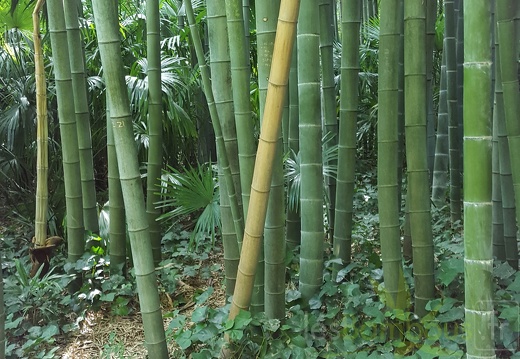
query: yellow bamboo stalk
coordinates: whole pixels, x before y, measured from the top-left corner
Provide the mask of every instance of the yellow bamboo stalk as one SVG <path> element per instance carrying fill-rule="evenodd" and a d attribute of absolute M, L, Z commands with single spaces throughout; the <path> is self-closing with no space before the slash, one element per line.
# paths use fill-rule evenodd
<path fill-rule="evenodd" d="M 45 0 L 38 0 L 32 13 L 33 27 L 34 54 L 35 70 L 36 92 L 37 122 L 37 176 L 36 201 L 35 224 L 35 237 L 34 241 L 35 247 L 45 246 L 45 241 L 47 237 L 47 219 L 48 197 L 48 128 L 47 109 L 46 84 L 43 55 L 40 36 L 40 12 Z"/>
<path fill-rule="evenodd" d="M 282 0 L 281 2 L 271 68 L 259 142 L 252 183 L 250 200 L 236 284 L 231 306 L 229 318 L 234 319 L 241 309 L 247 310 L 250 304 L 254 280 L 260 249 L 266 214 L 274 160 L 279 134 L 286 95 L 291 59 L 291 54 L 294 43 L 300 0 Z"/>

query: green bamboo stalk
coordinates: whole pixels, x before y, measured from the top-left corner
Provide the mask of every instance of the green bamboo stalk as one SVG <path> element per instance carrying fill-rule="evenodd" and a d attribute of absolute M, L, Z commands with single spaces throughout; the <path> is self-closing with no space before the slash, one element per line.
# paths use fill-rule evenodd
<path fill-rule="evenodd" d="M 109 104 L 122 189 L 128 223 L 128 228 L 135 271 L 139 300 L 145 335 L 145 340 L 149 358 L 168 358 L 168 354 L 163 325 L 152 251 L 148 229 L 148 223 L 144 205 L 145 204 L 137 157 L 137 150 L 133 134 L 132 118 L 125 80 L 120 47 L 121 46 L 117 8 L 113 3 L 101 0 L 93 0 L 92 3 L 98 40 L 99 50 L 104 73 L 107 91 L 111 100 Z"/>
<path fill-rule="evenodd" d="M 84 54 L 82 44 L 83 42 L 79 28 L 78 7 L 74 1 L 63 1 L 63 5 L 67 35 L 74 102 L 79 153 L 82 195 L 84 225 L 86 230 L 95 233 L 99 233 L 99 225 L 94 174 L 90 119 L 88 104 Z"/>
<path fill-rule="evenodd" d="M 107 152 L 108 174 L 109 210 L 109 243 L 110 269 L 111 273 L 121 274 L 126 272 L 127 248 L 126 223 L 125 211 L 122 191 L 113 133 L 110 112 L 110 100 L 108 92 L 106 95 L 107 111 L 106 115 L 107 123 Z"/>
<path fill-rule="evenodd" d="M 415 2 L 405 2 L 404 13 L 404 22 L 405 40 L 404 47 L 405 105 L 405 127 L 408 182 L 408 191 L 407 195 L 413 254 L 413 271 L 415 283 L 415 313 L 422 317 L 427 313 L 425 308 L 428 301 L 434 298 L 434 276 L 433 243 L 430 208 L 429 178 L 427 161 L 426 136 L 426 52 L 425 43 L 426 3 Z"/>
<path fill-rule="evenodd" d="M 60 128 L 63 162 L 66 204 L 68 261 L 74 262 L 80 258 L 84 252 L 84 232 L 80 164 L 74 102 L 70 95 L 73 91 L 67 41 L 67 37 L 62 0 L 47 0 L 47 6 L 49 27 L 53 57 Z"/>
<path fill-rule="evenodd" d="M 516 211 L 511 163 L 511 157 L 507 134 L 504 107 L 503 84 L 501 72 L 501 65 L 495 67 L 496 77 L 495 85 L 496 107 L 494 114 L 496 121 L 498 144 L 500 181 L 501 187 L 503 230 L 505 258 L 513 268 L 518 266 L 517 234 Z M 497 64 L 500 64 L 501 59 L 500 50 L 496 55 Z M 498 42 L 495 47 L 499 50 L 501 46 Z"/>
<path fill-rule="evenodd" d="M 227 194 L 234 225 L 234 230 L 237 235 L 243 236 L 243 232 L 241 212 L 238 205 L 238 201 L 234 186 L 233 179 L 222 133 L 222 130 L 213 94 L 210 77 L 210 72 L 205 60 L 204 52 L 202 46 L 202 42 L 197 27 L 192 5 L 190 0 L 184 0 L 185 7 L 188 20 L 199 66 L 203 82 L 203 87 L 211 117 L 212 123 L 216 138 L 217 152 L 223 174 Z M 226 261 L 232 260 L 232 263 L 226 263 L 226 268 L 236 268 L 238 263 L 238 259 L 234 256 L 230 259 L 225 258 Z M 233 246 L 231 253 L 238 253 L 238 247 L 236 239 L 230 243 L 226 243 L 226 247 Z M 234 289 L 234 284 L 230 282 L 230 287 Z M 236 279 L 231 277 L 230 280 Z M 236 269 L 234 271 L 236 276 Z"/>
<path fill-rule="evenodd" d="M 248 218 L 247 217 L 243 244 L 235 290 L 232 300 L 229 318 L 234 319 L 241 309 L 247 309 L 250 304 L 254 278 L 258 261 L 258 257 L 261 247 L 261 238 L 265 222 L 268 200 L 268 195 L 271 184 L 272 166 L 276 153 L 280 130 L 283 105 L 287 88 L 290 65 L 290 61 L 296 29 L 296 23 L 298 16 L 299 0 L 282 0 L 281 2 L 272 62 L 263 120 L 260 134 L 258 155 L 255 164 L 255 173 L 251 190 L 251 199 Z"/>
<path fill-rule="evenodd" d="M 283 148 L 282 133 L 280 133 L 273 165 L 273 172 L 264 232 L 265 271 L 265 293 L 265 312 L 267 317 L 282 319 L 285 315 L 285 243 L 284 239 L 285 233 L 284 227 L 285 217 L 284 205 Z M 257 35 L 259 104 L 260 118 L 263 118 L 273 51 L 276 32 L 277 18 L 280 6 L 280 0 L 256 2 L 255 12 Z M 250 309 L 254 312 L 260 312 L 260 306 L 254 306 L 254 293 Z M 261 282 L 264 278 L 260 272 L 261 268 L 259 266 L 255 280 Z M 284 106 L 284 114 L 286 113 Z"/>
<path fill-rule="evenodd" d="M 302 0 L 299 19 L 297 40 L 298 46 L 298 80 L 300 124 L 299 122 L 301 191 L 300 197 L 302 222 L 301 223 L 300 276 L 300 290 L 305 306 L 311 298 L 319 289 L 322 283 L 324 245 L 323 218 L 323 194 L 321 110 L 320 91 L 319 24 L 314 18 L 319 11 L 318 3 L 313 0 Z"/>
<path fill-rule="evenodd" d="M 243 208 L 244 218 L 247 218 L 254 165 L 256 147 L 253 132 L 253 123 L 251 114 L 249 94 L 250 82 L 249 43 L 249 31 L 245 30 L 249 28 L 249 11 L 246 22 L 241 10 L 242 0 L 226 0 L 226 14 L 227 18 L 229 47 L 231 59 L 231 73 L 238 145 Z M 263 311 L 264 288 L 263 277 L 264 256 L 262 250 L 259 259 L 259 265 L 262 269 L 256 277 L 251 306 L 252 311 Z M 240 242 L 242 237 L 237 237 Z"/>
<path fill-rule="evenodd" d="M 464 129 L 464 210 L 465 318 L 467 358 L 495 358 L 494 338 L 493 283 L 492 230 L 492 187 L 491 183 L 492 157 L 492 121 L 490 94 L 491 88 L 491 21 L 489 0 L 475 0 L 464 2 Z"/>
<path fill-rule="evenodd" d="M 251 114 L 249 90 L 250 86 L 249 63 L 249 58 L 246 45 L 246 35 L 244 30 L 243 15 L 241 8 L 242 4 L 241 0 L 225 0 L 228 31 L 229 48 L 231 63 L 231 75 L 236 127 L 239 158 L 243 211 L 246 220 L 249 203 L 250 191 L 255 160 L 256 146 L 256 142 L 254 138 L 253 123 Z M 239 243 L 243 238 L 238 238 Z"/>
<path fill-rule="evenodd" d="M 233 98 L 231 86 L 231 74 L 230 57 L 228 49 L 228 39 L 224 0 L 215 0 L 207 3 L 207 15 L 210 55 L 210 62 L 213 93 L 227 155 L 236 193 L 241 194 L 237 139 L 233 108 Z M 233 294 L 237 275 L 238 263 L 240 254 L 238 244 L 240 236 L 236 233 L 229 199 L 227 186 L 219 186 L 221 202 L 222 237 L 224 249 L 226 285 L 226 294 L 229 296 Z M 238 224 L 241 228 L 245 227 L 241 203 L 242 199 L 240 194 L 237 198 L 240 216 Z M 225 183 L 225 179 L 221 161 L 219 161 L 219 183 Z"/>
<path fill-rule="evenodd" d="M 436 141 L 435 158 L 432 188 L 432 201 L 436 207 L 440 208 L 444 206 L 446 202 L 446 192 L 448 184 L 449 149 L 448 128 L 447 97 L 446 60 L 446 51 L 443 51 L 442 59 L 440 84 L 437 128 Z"/>
<path fill-rule="evenodd" d="M 337 144 L 338 126 L 338 121 L 336 107 L 336 95 L 333 64 L 333 38 L 334 34 L 333 7 L 333 0 L 319 0 L 320 47 L 322 78 L 322 115 L 323 129 L 325 134 L 330 133 L 334 135 L 331 141 L 327 141 L 325 150 Z M 331 176 L 327 176 L 325 179 L 327 187 L 327 192 L 330 203 L 326 203 L 329 229 L 329 237 L 333 239 L 336 195 L 336 180 Z M 334 166 L 333 162 L 328 164 Z"/>
<path fill-rule="evenodd" d="M 35 68 L 36 96 L 37 118 L 37 172 L 36 177 L 37 181 L 36 194 L 35 227 L 35 246 L 45 246 L 45 241 L 47 237 L 48 190 L 48 127 L 47 108 L 46 85 L 43 54 L 40 36 L 40 18 L 39 14 L 45 0 L 39 0 L 36 5 L 32 15 L 33 25 L 34 58 Z"/>
<path fill-rule="evenodd" d="M 297 56 L 296 47 L 292 52 L 292 58 L 289 79 L 289 124 L 288 145 L 290 153 L 298 154 L 299 150 L 299 110 L 298 105 L 299 101 L 298 97 L 298 79 Z M 287 205 L 286 230 L 286 242 L 290 250 L 292 250 L 301 243 L 301 224 L 299 206 L 299 201 L 297 208 Z"/>
<path fill-rule="evenodd" d="M 492 151 L 492 192 L 493 212 L 492 216 L 493 226 L 493 254 L 498 260 L 505 261 L 506 257 L 504 233 L 503 204 L 502 199 L 500 164 L 500 155 L 498 133 L 498 117 L 497 85 L 500 81 L 495 81 L 495 97 L 493 115 L 493 128 Z M 500 66 L 495 66 L 495 73 L 499 67 Z M 495 50 L 499 50 L 496 46 Z"/>
<path fill-rule="evenodd" d="M 445 43 L 444 50 L 446 53 L 446 63 L 448 114 L 448 125 L 450 169 L 450 209 L 452 225 L 461 219 L 461 189 L 460 184 L 461 180 L 460 161 L 460 132 L 458 114 L 458 104 L 460 99 L 457 96 L 457 76 L 456 19 L 456 8 L 453 0 L 444 0 L 445 26 Z"/>
<path fill-rule="evenodd" d="M 399 72 L 395 65 L 399 59 L 399 52 L 400 24 L 402 20 L 399 16 L 398 0 L 383 2 L 380 21 L 379 67 L 379 83 L 378 140 L 378 198 L 380 225 L 381 247 L 384 280 L 387 304 L 391 308 L 397 308 L 404 309 L 406 304 L 406 294 L 402 260 L 400 234 L 398 192 L 399 183 L 397 173 L 398 151 L 398 78 Z"/>
<path fill-rule="evenodd" d="M 146 187 L 146 210 L 148 218 L 150 237 L 155 266 L 161 261 L 161 230 L 159 222 L 157 220 L 160 215 L 160 209 L 157 208 L 156 203 L 160 200 L 159 189 L 163 158 L 162 128 L 163 124 L 163 109 L 161 79 L 161 63 L 160 30 L 159 0 L 146 0 L 147 55 L 148 99 L 148 122 L 149 140 Z"/>
<path fill-rule="evenodd" d="M 429 183 L 432 184 L 434 166 L 436 141 L 435 132 L 436 125 L 433 95 L 434 88 L 433 77 L 433 60 L 435 41 L 435 26 L 437 18 L 437 0 L 428 0 L 426 3 L 426 69 L 427 113 L 427 156 L 429 175 Z"/>
<path fill-rule="evenodd" d="M 459 157 L 458 168 L 455 180 L 457 188 L 454 198 L 450 198 L 450 204 L 453 204 L 455 211 L 461 214 L 457 214 L 457 218 L 462 221 L 462 213 L 461 209 L 463 206 L 462 200 L 463 196 L 462 188 L 463 158 L 463 83 L 464 43 L 463 39 L 464 35 L 464 25 L 463 6 L 464 0 L 455 0 L 455 8 L 459 10 L 455 12 L 456 16 L 456 60 L 457 86 L 456 90 L 457 106 L 457 119 L 458 127 L 457 136 L 458 134 L 457 146 L 459 153 Z"/>
<path fill-rule="evenodd" d="M 518 41 L 515 30 L 515 20 L 517 1 L 497 0 L 496 4 L 497 26 L 497 32 L 499 43 L 500 63 L 499 61 L 503 94 L 503 100 L 504 116 L 507 133 L 507 139 L 509 147 L 510 159 L 509 163 L 512 175 L 512 185 L 514 189 L 514 204 L 516 208 L 516 223 L 520 223 L 520 159 L 517 154 L 520 152 L 520 125 L 518 119 L 518 115 L 520 112 L 520 98 L 518 74 Z M 507 260 L 514 268 L 518 268 L 518 246 L 516 238 L 516 225 L 514 238 L 508 241 L 506 236 L 506 255 L 510 255 Z M 511 221 L 515 224 L 515 219 Z"/>
<path fill-rule="evenodd" d="M 361 18 L 361 10 L 359 2 L 355 0 L 347 0 L 342 3 L 341 18 L 342 39 L 341 80 L 339 123 L 338 166 L 336 199 L 335 218 L 336 228 L 334 233 L 333 250 L 334 257 L 342 259 L 343 265 L 350 262 L 353 224 L 353 205 L 355 170 L 357 116 L 359 96 L 358 91 L 358 77 L 360 68 L 359 61 L 359 38 Z M 336 266 L 335 271 L 342 267 Z"/>
<path fill-rule="evenodd" d="M 403 165 L 405 161 L 404 130 L 404 67 L 404 0 L 399 0 L 398 5 L 398 17 L 400 25 L 399 51 L 398 74 L 398 166 L 397 164 L 398 172 L 398 182 L 400 185 L 403 181 Z M 402 186 L 398 185 L 398 201 L 400 212 L 402 207 Z M 406 230 L 405 233 L 403 246 L 405 249 L 408 242 L 411 253 L 411 238 L 406 235 Z M 406 251 L 402 253 L 406 255 Z"/>

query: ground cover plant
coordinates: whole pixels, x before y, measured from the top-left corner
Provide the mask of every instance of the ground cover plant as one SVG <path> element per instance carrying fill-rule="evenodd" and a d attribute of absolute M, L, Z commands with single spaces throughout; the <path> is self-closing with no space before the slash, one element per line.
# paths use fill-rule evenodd
<path fill-rule="evenodd" d="M 163 252 L 168 259 L 161 262 L 157 272 L 164 316 L 167 320 L 166 333 L 175 357 L 211 358 L 218 356 L 224 341 L 224 334 L 229 335 L 234 357 L 297 358 L 377 357 L 462 358 L 465 348 L 465 338 L 462 284 L 463 268 L 461 228 L 452 230 L 446 220 L 447 207 L 434 211 L 435 218 L 437 298 L 428 304 L 428 314 L 422 318 L 415 316 L 410 298 L 406 310 L 391 310 L 387 307 L 379 251 L 376 208 L 377 200 L 374 185 L 368 180 L 357 183 L 356 220 L 352 263 L 338 272 L 335 280 L 332 276 L 335 260 L 328 255 L 324 272 L 324 284 L 309 303 L 309 310 L 302 310 L 301 295 L 297 289 L 299 264 L 294 255 L 288 255 L 286 262 L 288 276 L 286 317 L 282 319 L 269 319 L 262 313 L 255 315 L 243 310 L 234 320 L 228 320 L 229 304 L 223 290 L 222 248 L 209 237 L 198 236 L 197 247 L 193 246 L 191 233 L 178 225 L 168 231 L 163 239 Z M 10 244 L 14 239 L 9 227 L 4 227 L 2 237 L 7 339 L 7 357 L 53 358 L 64 350 L 75 332 L 87 325 L 88 317 L 94 313 L 115 317 L 132 317 L 137 315 L 138 305 L 132 271 L 128 280 L 118 274 L 110 273 L 108 258 L 88 252 L 79 262 L 62 267 L 57 266 L 41 280 L 29 277 L 27 271 L 28 264 L 22 253 Z M 520 297 L 520 275 L 505 262 L 494 266 L 494 286 L 497 300 L 496 323 L 497 355 L 501 358 L 516 358 L 519 344 L 519 329 L 517 301 Z M 126 349 L 125 337 L 118 339 L 118 327 L 112 327 L 100 349 L 106 358 L 139 357 L 139 352 Z M 69 294 L 67 286 L 76 275 L 83 279 L 83 285 L 77 292 Z M 413 288 L 411 266 L 407 265 L 404 270 L 408 288 Z M 58 253 L 52 264 L 59 264 L 62 255 Z M 215 291 L 221 292 L 216 300 Z"/>
<path fill-rule="evenodd" d="M 520 289 L 518 240 L 520 171 L 518 112 L 518 23 L 520 7 L 515 0 L 356 1 L 352 0 L 121 0 L 115 3 L 101 0 L 0 0 L 0 245 L 2 269 L 0 309 L 0 357 L 69 358 L 214 358 L 376 358 L 519 358 Z"/>

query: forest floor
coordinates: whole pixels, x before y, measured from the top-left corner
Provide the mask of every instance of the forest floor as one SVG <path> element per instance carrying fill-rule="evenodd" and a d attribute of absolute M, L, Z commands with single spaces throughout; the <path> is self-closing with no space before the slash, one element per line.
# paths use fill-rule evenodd
<path fill-rule="evenodd" d="M 146 358 L 146 349 L 144 345 L 144 333 L 137 295 L 128 304 L 132 309 L 131 314 L 124 316 L 117 316 L 111 313 L 110 303 L 105 304 L 98 310 L 88 310 L 77 329 L 68 333 L 55 336 L 55 342 L 51 345 L 46 345 L 48 349 L 59 348 L 52 357 L 66 359 L 80 359 L 103 358 L 109 359 L 132 358 L 139 359 Z M 214 308 L 223 307 L 227 301 L 221 271 L 214 271 L 210 279 L 203 279 L 199 276 L 186 277 L 178 280 L 175 293 L 162 292 L 160 295 L 165 331 L 172 319 L 171 311 L 178 310 L 180 314 L 190 317 L 195 307 L 193 299 L 197 294 L 213 286 L 213 292 L 208 300 L 209 305 Z M 7 232 L 12 232 L 14 228 L 18 228 L 22 234 L 24 225 L 12 220 L 8 209 L 0 205 L 0 240 L 3 240 Z M 215 251 L 202 265 L 210 266 L 216 264 L 223 268 L 223 256 L 221 251 Z M 171 358 L 179 357 L 182 352 L 173 339 L 167 337 L 168 349 Z M 187 302 L 180 306 L 176 306 L 176 298 L 181 296 L 187 298 Z M 71 319 L 71 324 L 75 320 L 74 316 L 66 316 Z M 17 341 L 12 336 L 9 341 Z"/>
<path fill-rule="evenodd" d="M 137 359 L 146 358 L 146 349 L 144 345 L 144 334 L 137 297 L 131 304 L 134 308 L 133 315 L 125 316 L 115 316 L 111 314 L 109 305 L 99 311 L 89 311 L 87 318 L 83 322 L 80 329 L 65 336 L 56 344 L 61 347 L 56 353 L 55 358 L 69 359 L 114 358 L 132 358 Z M 209 282 L 198 277 L 191 277 L 183 280 L 179 280 L 176 292 L 171 294 L 161 293 L 161 305 L 163 313 L 165 331 L 173 317 L 167 315 L 176 309 L 182 314 L 189 317 L 195 308 L 193 299 L 180 307 L 174 307 L 174 297 L 194 298 L 196 292 L 204 291 L 210 286 L 214 287 L 214 291 L 208 300 L 213 308 L 224 306 L 226 302 L 225 290 L 222 286 L 222 279 L 219 272 L 216 272 Z M 168 348 L 171 358 L 179 357 L 182 351 L 171 338 L 167 338 Z M 208 259 L 208 265 L 221 263 L 223 269 L 223 258 L 220 252 Z"/>

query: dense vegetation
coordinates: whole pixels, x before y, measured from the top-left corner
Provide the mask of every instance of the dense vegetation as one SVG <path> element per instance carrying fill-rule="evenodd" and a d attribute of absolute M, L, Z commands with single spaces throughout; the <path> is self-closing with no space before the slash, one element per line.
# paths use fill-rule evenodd
<path fill-rule="evenodd" d="M 149 357 L 384 358 L 520 358 L 520 281 L 517 238 L 520 168 L 515 156 L 517 132 L 519 5 L 513 0 L 497 0 L 492 12 L 488 1 L 453 0 L 418 2 L 363 0 L 301 0 L 298 29 L 289 21 L 277 30 L 278 1 L 119 0 L 119 26 L 109 17 L 116 9 L 103 0 L 48 0 L 41 13 L 42 59 L 48 136 L 41 140 L 38 75 L 32 17 L 39 0 L 0 2 L 0 147 L 1 253 L 5 331 L 0 333 L 6 357 L 52 358 L 62 354 L 67 341 L 86 327 L 93 312 L 112 317 L 142 317 Z M 126 350 L 114 330 L 103 342 L 99 357 L 141 356 Z M 48 143 L 48 194 L 41 195 L 41 143 Z M 261 163 L 271 195 L 259 185 L 260 148 L 270 148 L 273 160 Z M 276 52 L 275 38 L 288 32 L 299 50 Z M 77 4 L 80 41 L 71 40 L 70 12 Z M 478 40 L 493 33 L 494 50 Z M 71 59 L 66 67 L 59 52 L 69 48 Z M 40 246 L 41 217 L 45 221 L 44 245 Z M 278 107 L 268 95 L 276 90 L 281 103 Z M 273 129 L 264 124 L 276 119 L 282 124 Z M 280 72 L 277 61 L 285 61 L 287 73 Z M 82 103 L 77 88 L 87 88 Z M 269 82 L 288 77 L 288 84 Z M 74 71 L 83 61 L 84 73 Z M 48 201 L 42 216 L 41 199 Z M 78 130 L 70 133 L 70 120 Z"/>

